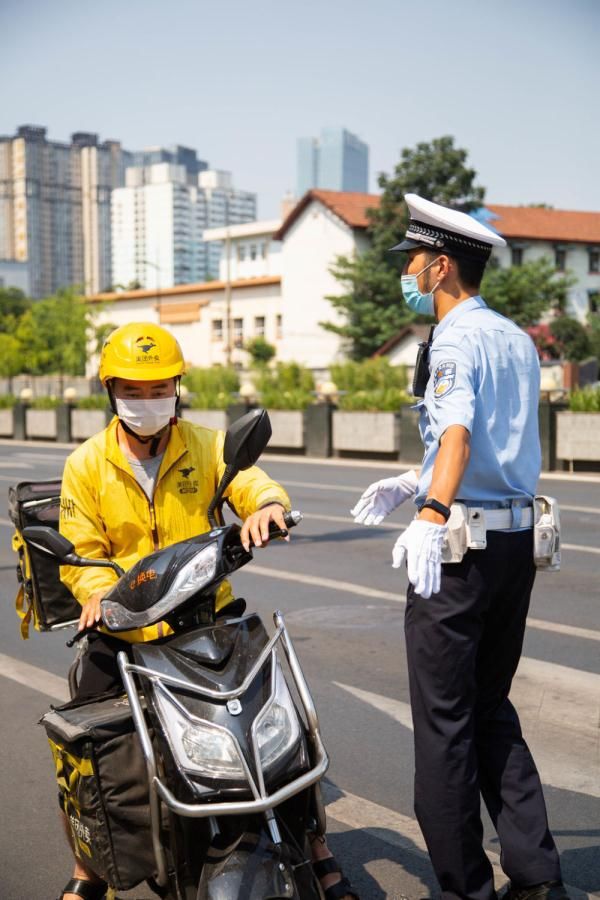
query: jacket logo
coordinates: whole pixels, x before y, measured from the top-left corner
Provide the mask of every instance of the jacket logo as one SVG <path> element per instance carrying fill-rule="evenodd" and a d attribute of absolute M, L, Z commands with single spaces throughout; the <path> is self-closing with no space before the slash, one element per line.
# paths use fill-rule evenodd
<path fill-rule="evenodd" d="M 74 518 L 76 509 L 75 504 L 73 499 L 65 497 L 61 497 L 60 504 L 60 518 L 64 520 Z"/>
<path fill-rule="evenodd" d="M 177 470 L 183 475 L 183 480 L 177 481 L 177 487 L 180 494 L 188 494 L 197 493 L 199 483 L 198 479 L 189 479 L 192 472 L 196 471 L 195 467 L 191 466 L 189 467 L 183 467 Z"/>

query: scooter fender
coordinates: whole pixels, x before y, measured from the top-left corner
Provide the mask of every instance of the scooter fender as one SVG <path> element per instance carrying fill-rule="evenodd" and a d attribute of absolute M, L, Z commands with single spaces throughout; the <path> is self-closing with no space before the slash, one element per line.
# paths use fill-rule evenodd
<path fill-rule="evenodd" d="M 198 887 L 197 900 L 231 900 L 238 897 L 250 900 L 280 900 L 287 898 L 294 900 L 317 900 L 320 896 L 318 890 L 310 885 L 308 893 L 303 881 L 313 881 L 310 871 L 306 872 L 307 878 L 302 878 L 302 886 L 297 885 L 295 872 L 291 862 L 289 848 L 284 844 L 274 845 L 264 833 L 259 834 L 245 833 L 233 841 L 224 839 L 219 834 L 214 838 L 206 858 Z M 300 866 L 300 868 L 310 870 L 310 863 Z"/>

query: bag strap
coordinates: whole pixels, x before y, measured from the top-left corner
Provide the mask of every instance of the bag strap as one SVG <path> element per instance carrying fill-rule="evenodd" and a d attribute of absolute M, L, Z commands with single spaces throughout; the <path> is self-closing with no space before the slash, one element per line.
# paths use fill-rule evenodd
<path fill-rule="evenodd" d="M 15 601 L 15 607 L 17 614 L 21 620 L 20 629 L 21 637 L 24 641 L 29 638 L 29 632 L 30 624 L 34 615 L 33 598 L 31 589 L 27 590 L 27 588 L 30 584 L 30 570 L 29 557 L 26 551 L 26 544 L 18 530 L 13 534 L 12 541 L 12 548 L 18 555 L 17 571 L 21 573 L 20 577 L 21 583 Z"/>

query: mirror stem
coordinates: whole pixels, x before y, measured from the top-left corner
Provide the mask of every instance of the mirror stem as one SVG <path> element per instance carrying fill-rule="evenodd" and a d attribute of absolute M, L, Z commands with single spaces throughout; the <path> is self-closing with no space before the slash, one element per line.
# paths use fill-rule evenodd
<path fill-rule="evenodd" d="M 239 472 L 229 463 L 226 467 L 215 494 L 208 508 L 207 515 L 211 528 L 215 528 L 220 527 L 216 520 L 215 511 L 217 506 L 221 500 L 223 493 Z"/>

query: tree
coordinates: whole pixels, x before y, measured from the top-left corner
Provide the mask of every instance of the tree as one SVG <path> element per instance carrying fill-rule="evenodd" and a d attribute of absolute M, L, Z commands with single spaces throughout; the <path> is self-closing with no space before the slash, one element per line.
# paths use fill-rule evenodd
<path fill-rule="evenodd" d="M 591 351 L 591 345 L 589 337 L 584 326 L 575 319 L 565 316 L 561 316 L 550 323 L 550 330 L 558 345 L 561 357 L 570 362 L 579 362 L 588 357 Z"/>
<path fill-rule="evenodd" d="M 31 306 L 32 302 L 20 289 L 12 287 L 0 288 L 0 333 L 9 334 L 13 334 L 19 320 L 22 316 Z"/>
<path fill-rule="evenodd" d="M 22 371 L 31 374 L 85 374 L 87 333 L 90 322 L 90 313 L 83 299 L 71 289 L 61 289 L 53 296 L 36 302 L 24 314 L 18 322 L 15 335 L 21 347 L 22 355 Z"/>
<path fill-rule="evenodd" d="M 245 349 L 250 355 L 254 366 L 266 365 L 276 354 L 276 348 L 271 344 L 266 341 L 264 337 L 258 336 L 247 341 L 245 345 Z"/>
<path fill-rule="evenodd" d="M 346 289 L 344 295 L 328 297 L 333 306 L 341 315 L 341 322 L 320 323 L 325 328 L 345 338 L 349 355 L 356 360 L 367 357 L 405 325 L 413 320 L 424 321 L 407 308 L 400 296 L 399 272 L 404 262 L 404 254 L 388 254 L 389 249 L 401 240 L 407 226 L 407 212 L 403 197 L 407 192 L 414 192 L 435 202 L 466 212 L 481 208 L 484 197 L 484 188 L 475 185 L 476 171 L 466 166 L 467 151 L 454 146 L 454 137 L 444 136 L 427 143 L 420 143 L 413 149 L 404 149 L 392 177 L 381 173 L 378 183 L 383 192 L 378 206 L 367 212 L 370 222 L 367 232 L 372 246 L 357 258 L 338 257 L 331 271 Z"/>
<path fill-rule="evenodd" d="M 588 334 L 590 342 L 590 353 L 600 361 L 600 315 L 596 312 L 591 312 L 588 316 Z"/>
<path fill-rule="evenodd" d="M 542 315 L 550 311 L 561 312 L 566 308 L 568 291 L 575 281 L 571 275 L 558 276 L 550 259 L 545 257 L 517 266 L 502 268 L 493 260 L 488 266 L 482 283 L 481 292 L 489 306 L 516 322 L 522 328 L 535 325 L 540 319 Z"/>

